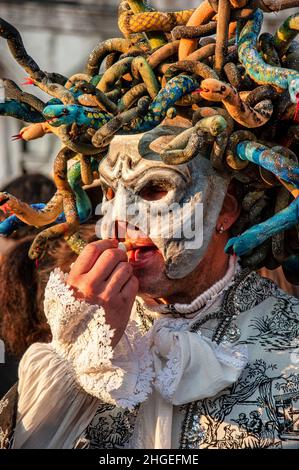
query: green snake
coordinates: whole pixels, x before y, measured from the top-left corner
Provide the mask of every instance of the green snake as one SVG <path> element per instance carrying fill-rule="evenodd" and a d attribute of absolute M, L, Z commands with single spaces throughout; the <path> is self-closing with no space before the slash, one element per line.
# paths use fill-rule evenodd
<path fill-rule="evenodd" d="M 0 224 L 0 234 L 3 236 L 8 236 L 21 227 L 29 223 L 30 218 L 35 215 L 32 210 L 43 213 L 46 207 L 46 204 L 40 203 L 30 205 L 31 209 L 29 209 L 27 205 L 18 200 L 8 193 L 1 193 L 0 196 L 2 204 L 0 207 L 7 212 L 14 212 L 14 214 L 3 220 Z M 70 167 L 67 173 L 67 178 L 70 185 L 75 194 L 76 200 L 76 204 L 79 218 L 81 223 L 87 221 L 90 217 L 92 213 L 92 209 L 90 200 L 86 193 L 82 188 L 81 167 L 81 163 L 77 162 Z M 65 215 L 61 213 L 55 221 L 55 223 L 65 222 Z M 97 170 L 98 166 L 98 162 L 94 159 L 92 161 L 92 169 Z M 44 223 L 49 222 L 44 219 Z M 23 222 L 18 216 L 22 217 Z"/>
<path fill-rule="evenodd" d="M 299 32 L 299 15 L 297 12 L 296 14 L 289 16 L 282 24 L 275 33 L 273 41 L 275 47 L 278 52 L 281 58 L 287 51 L 293 40 Z"/>
<path fill-rule="evenodd" d="M 191 160 L 200 152 L 204 153 L 207 148 L 207 145 L 212 142 L 220 135 L 226 132 L 228 126 L 224 117 L 216 114 L 211 116 L 200 119 L 194 126 L 181 133 L 170 142 L 161 152 L 161 157 L 166 164 L 176 165 L 185 163 Z"/>

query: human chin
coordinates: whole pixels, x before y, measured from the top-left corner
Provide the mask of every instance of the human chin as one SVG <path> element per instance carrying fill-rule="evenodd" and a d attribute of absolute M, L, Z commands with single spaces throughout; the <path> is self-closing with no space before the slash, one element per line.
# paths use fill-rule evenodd
<path fill-rule="evenodd" d="M 152 293 L 153 286 L 158 283 L 159 285 L 159 281 L 165 272 L 165 265 L 164 260 L 161 253 L 156 249 L 144 253 L 140 253 L 140 258 L 138 253 L 135 253 L 135 260 L 130 259 L 130 253 L 128 253 L 128 258 L 130 263 L 133 268 L 134 275 L 136 276 L 139 282 L 139 286 L 140 292 L 148 293 Z"/>

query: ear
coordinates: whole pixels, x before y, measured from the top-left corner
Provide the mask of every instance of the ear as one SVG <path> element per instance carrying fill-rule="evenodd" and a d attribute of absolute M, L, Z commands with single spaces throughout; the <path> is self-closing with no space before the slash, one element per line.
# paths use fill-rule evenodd
<path fill-rule="evenodd" d="M 222 232 L 228 230 L 233 224 L 239 216 L 241 211 L 241 207 L 236 197 L 233 185 L 231 184 L 228 189 L 227 193 L 225 197 L 221 211 L 218 218 L 217 224 L 217 228 L 223 227 Z"/>

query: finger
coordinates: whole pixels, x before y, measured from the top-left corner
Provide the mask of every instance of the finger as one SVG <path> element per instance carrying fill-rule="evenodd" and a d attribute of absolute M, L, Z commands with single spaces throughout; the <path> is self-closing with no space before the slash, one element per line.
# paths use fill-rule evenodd
<path fill-rule="evenodd" d="M 115 294 L 115 295 L 119 294 L 124 285 L 125 285 L 133 274 L 133 269 L 128 262 L 119 262 L 107 280 L 105 291 L 107 291 L 109 295 Z"/>
<path fill-rule="evenodd" d="M 107 280 L 117 265 L 121 262 L 127 262 L 127 256 L 124 251 L 117 248 L 109 248 L 102 253 L 98 258 L 92 268 L 88 274 L 88 281 L 94 283 L 98 285 Z"/>
<path fill-rule="evenodd" d="M 121 294 L 123 298 L 129 302 L 132 302 L 132 306 L 138 292 L 139 284 L 138 279 L 133 275 L 123 287 L 121 291 Z"/>
<path fill-rule="evenodd" d="M 77 259 L 73 264 L 71 269 L 70 274 L 75 276 L 84 274 L 90 271 L 100 256 L 105 250 L 113 248 L 118 246 L 118 241 L 113 239 L 108 240 L 101 240 L 88 244 L 84 249 Z"/>

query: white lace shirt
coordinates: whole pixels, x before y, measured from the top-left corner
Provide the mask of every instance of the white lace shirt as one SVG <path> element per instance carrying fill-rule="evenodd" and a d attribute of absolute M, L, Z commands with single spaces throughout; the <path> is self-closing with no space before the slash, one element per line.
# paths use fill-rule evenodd
<path fill-rule="evenodd" d="M 230 284 L 234 276 L 235 268 L 231 261 L 229 272 L 215 289 L 209 289 L 209 296 L 205 293 L 195 300 L 201 307 L 196 315 L 191 318 L 176 318 L 159 314 L 149 331 L 145 332 L 135 306 L 125 333 L 113 351 L 110 344 L 114 332 L 105 322 L 105 312 L 103 308 L 76 300 L 72 290 L 65 282 L 66 277 L 58 268 L 51 274 L 45 293 L 45 311 L 53 336 L 52 342 L 48 344 L 37 343 L 31 346 L 22 358 L 19 369 L 19 398 L 17 423 L 14 440 L 14 448 L 72 448 L 74 443 L 91 421 L 100 403 L 106 403 L 129 409 L 140 405 L 135 428 L 129 447 L 134 448 L 173 448 L 174 409 L 179 405 L 213 396 L 237 380 L 247 362 L 246 347 L 238 348 L 231 345 L 214 343 L 207 335 L 190 331 L 190 324 L 221 303 L 222 293 Z"/>

